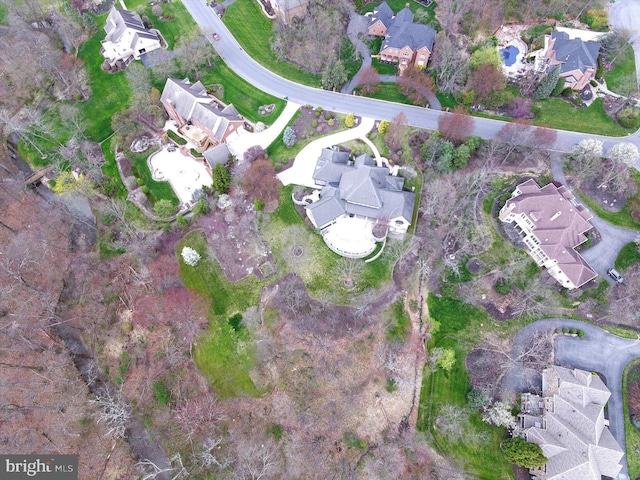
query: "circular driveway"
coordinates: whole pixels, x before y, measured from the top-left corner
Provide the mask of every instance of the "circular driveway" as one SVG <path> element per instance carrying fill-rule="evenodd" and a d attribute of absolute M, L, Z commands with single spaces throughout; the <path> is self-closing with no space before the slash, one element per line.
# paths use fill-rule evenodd
<path fill-rule="evenodd" d="M 622 449 L 626 448 L 625 440 L 622 389 L 622 377 L 625 367 L 633 360 L 640 357 L 640 337 L 636 340 L 625 339 L 614 335 L 593 325 L 575 320 L 555 318 L 540 320 L 526 326 L 516 335 L 512 352 L 512 357 L 518 356 L 536 333 L 552 331 L 560 327 L 576 328 L 585 331 L 585 337 L 581 338 L 563 335 L 556 336 L 554 344 L 554 363 L 567 368 L 577 368 L 602 374 L 611 393 L 608 403 L 609 429 Z M 529 383 L 533 372 L 517 367 L 504 377 L 503 386 L 518 392 L 528 391 L 530 387 Z M 628 478 L 627 457 L 623 457 L 622 463 L 623 467 L 622 472 L 625 476 L 618 476 L 619 479 Z"/>

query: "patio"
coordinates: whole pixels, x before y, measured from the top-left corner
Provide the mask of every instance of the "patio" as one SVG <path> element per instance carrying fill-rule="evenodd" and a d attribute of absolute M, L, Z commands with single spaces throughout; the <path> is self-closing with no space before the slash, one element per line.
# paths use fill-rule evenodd
<path fill-rule="evenodd" d="M 168 181 L 179 199 L 182 205 L 190 206 L 192 203 L 192 198 L 194 191 L 200 188 L 204 185 L 212 185 L 212 179 L 203 163 L 195 159 L 188 155 L 183 155 L 178 148 L 173 151 L 163 148 L 149 157 L 148 162 L 149 168 L 152 174 L 152 178 L 157 181 Z"/>
<path fill-rule="evenodd" d="M 327 227 L 322 232 L 323 238 L 328 247 L 333 251 L 344 257 L 353 258 L 362 258 L 375 251 L 376 243 L 372 234 L 374 223 L 368 219 L 360 217 L 341 216 L 334 223 Z"/>

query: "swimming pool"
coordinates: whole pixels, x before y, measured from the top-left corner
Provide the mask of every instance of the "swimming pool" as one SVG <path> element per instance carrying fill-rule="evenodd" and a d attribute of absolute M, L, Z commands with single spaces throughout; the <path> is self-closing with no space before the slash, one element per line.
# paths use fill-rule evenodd
<path fill-rule="evenodd" d="M 505 48 L 501 50 L 502 55 L 506 66 L 512 66 L 516 61 L 520 52 L 517 47 L 513 45 L 510 45 Z"/>

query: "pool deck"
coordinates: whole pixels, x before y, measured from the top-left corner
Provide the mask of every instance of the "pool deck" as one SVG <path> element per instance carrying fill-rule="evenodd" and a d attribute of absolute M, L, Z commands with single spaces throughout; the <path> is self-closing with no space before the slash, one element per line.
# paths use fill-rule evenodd
<path fill-rule="evenodd" d="M 502 50 L 510 46 L 517 48 L 519 52 L 515 62 L 510 66 L 505 65 L 503 60 L 502 67 L 503 73 L 508 76 L 512 77 L 524 74 L 530 65 L 525 63 L 527 52 L 527 45 L 520 37 L 521 31 L 525 29 L 525 25 L 513 25 L 509 26 L 503 26 L 494 33 L 498 39 L 498 44 L 497 48 L 501 59 L 503 59 Z"/>

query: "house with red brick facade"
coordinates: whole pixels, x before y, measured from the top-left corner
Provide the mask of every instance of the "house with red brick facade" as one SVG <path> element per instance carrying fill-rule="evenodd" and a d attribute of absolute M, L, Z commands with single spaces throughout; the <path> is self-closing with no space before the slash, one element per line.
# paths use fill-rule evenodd
<path fill-rule="evenodd" d="M 235 133 L 244 126 L 244 120 L 232 104 L 224 105 L 216 98 L 207 94 L 206 89 L 200 81 L 193 84 L 187 79 L 181 80 L 168 78 L 161 96 L 161 101 L 171 119 L 176 123 L 179 133 L 193 143 L 198 151 L 202 152 L 225 142 L 230 135 Z"/>
<path fill-rule="evenodd" d="M 384 37 L 380 50 L 380 60 L 398 64 L 400 75 L 410 64 L 422 69 L 426 67 L 433 48 L 436 34 L 435 30 L 425 25 L 413 22 L 414 16 L 408 5 L 395 15 L 385 1 L 373 10 L 367 32 L 371 35 Z"/>
<path fill-rule="evenodd" d="M 586 86 L 595 76 L 597 69 L 597 61 L 601 45 L 599 42 L 591 41 L 585 41 L 580 38 L 571 38 L 567 32 L 556 31 L 545 37 L 545 63 L 550 70 L 559 64 L 561 70 L 560 77 L 565 79 L 565 86 L 575 90 L 580 90 Z"/>

